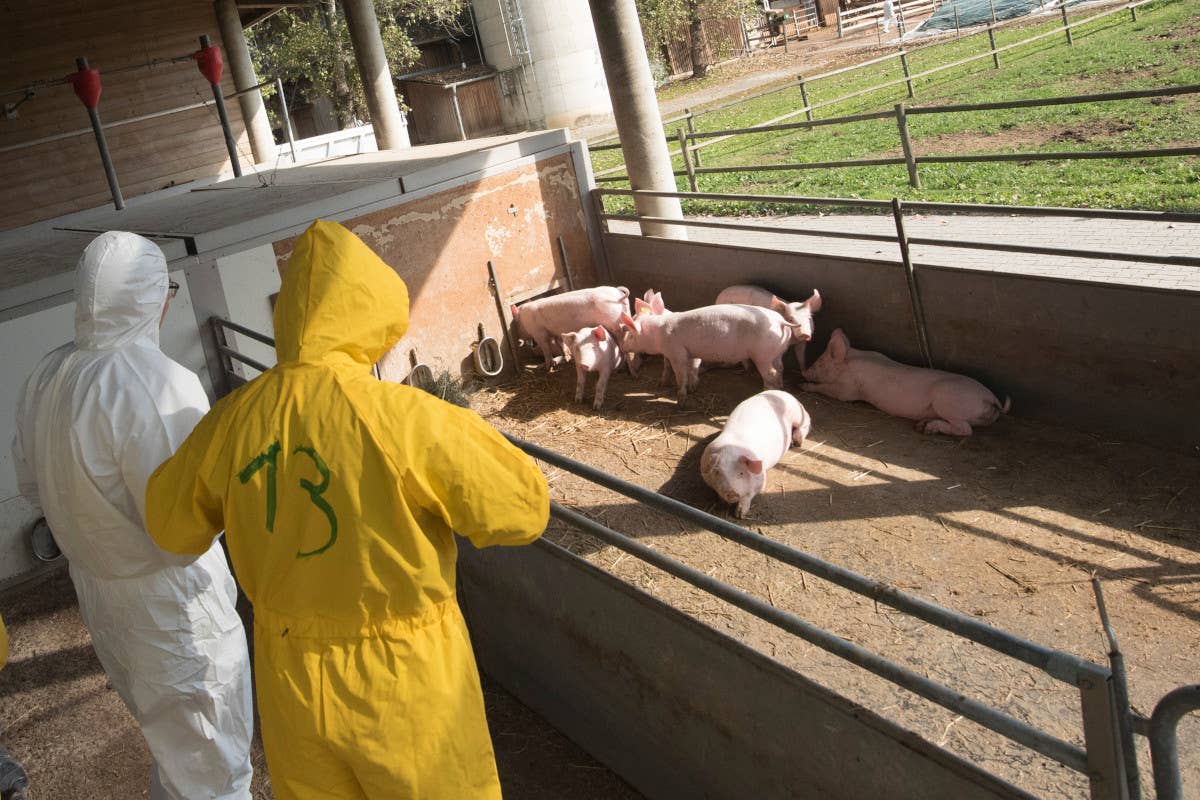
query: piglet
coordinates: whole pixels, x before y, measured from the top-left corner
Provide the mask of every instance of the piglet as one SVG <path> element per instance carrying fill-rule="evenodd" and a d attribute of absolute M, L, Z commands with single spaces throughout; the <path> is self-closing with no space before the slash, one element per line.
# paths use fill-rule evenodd
<path fill-rule="evenodd" d="M 516 340 L 533 339 L 543 354 L 548 368 L 553 365 L 554 348 L 558 346 L 558 338 L 564 333 L 575 331 L 584 326 L 602 326 L 615 335 L 619 331 L 621 315 L 629 313 L 629 290 L 624 287 L 601 286 L 567 292 L 530 301 L 519 307 L 514 305 L 510 307 L 513 321 L 510 333 Z"/>
<path fill-rule="evenodd" d="M 749 510 L 752 500 L 765 489 L 766 471 L 778 463 L 792 444 L 801 445 L 811 430 L 811 417 L 797 399 L 786 391 L 768 390 L 753 396 L 739 404 L 732 412 L 722 432 L 706 447 L 701 459 L 701 477 L 724 501 L 737 504 L 736 515 L 743 518 Z"/>
<path fill-rule="evenodd" d="M 562 335 L 563 352 L 570 353 L 575 365 L 577 378 L 575 396 L 575 402 L 582 402 L 588 373 L 593 372 L 598 373 L 593 408 L 599 411 L 603 404 L 608 381 L 612 372 L 622 364 L 622 354 L 615 340 L 602 325 L 567 333 Z"/>
<path fill-rule="evenodd" d="M 844 401 L 864 401 L 891 415 L 916 420 L 916 430 L 930 434 L 940 433 L 967 436 L 972 434 L 972 427 L 991 424 L 1012 407 L 1008 397 L 1002 405 L 993 393 L 978 382 L 968 377 L 943 371 L 905 365 L 894 361 L 879 353 L 853 349 L 841 329 L 835 329 L 825 352 L 803 375 L 807 382 L 801 388 Z"/>
<path fill-rule="evenodd" d="M 793 327 L 794 346 L 793 351 L 799 367 L 803 369 L 806 365 L 806 345 L 815 332 L 814 315 L 822 308 L 822 298 L 816 288 L 806 301 L 788 303 L 781 300 L 771 292 L 761 287 L 750 285 L 734 285 L 722 290 L 715 300 L 717 304 L 727 303 L 753 305 L 771 309 L 781 314 Z"/>
<path fill-rule="evenodd" d="M 791 342 L 791 329 L 779 314 L 771 310 L 745 305 L 719 305 L 662 315 L 642 314 L 635 319 L 626 314 L 622 316 L 620 346 L 624 353 L 663 354 L 673 372 L 678 388 L 678 401 L 683 404 L 690 388 L 697 386 L 699 366 L 702 360 L 731 363 L 749 360 L 755 364 L 767 388 L 780 388 L 782 384 L 782 356 Z M 664 366 L 664 379 L 668 373 Z"/>

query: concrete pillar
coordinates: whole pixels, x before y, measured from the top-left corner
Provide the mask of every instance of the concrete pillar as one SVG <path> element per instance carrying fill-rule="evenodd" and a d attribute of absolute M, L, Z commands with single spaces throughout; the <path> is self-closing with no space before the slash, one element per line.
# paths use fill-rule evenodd
<path fill-rule="evenodd" d="M 377 145 L 380 150 L 394 149 L 405 146 L 407 142 L 404 129 L 404 121 L 398 105 L 391 73 L 386 60 L 382 39 L 372 0 L 342 0 L 343 7 L 373 126 Z"/>
<path fill-rule="evenodd" d="M 235 0 L 215 0 L 214 7 L 225 53 L 236 90 L 240 91 L 259 83 L 244 34 Z M 275 162 L 277 150 L 261 92 L 257 90 L 238 96 L 238 100 L 249 137 L 254 159 L 257 163 Z"/>
<path fill-rule="evenodd" d="M 635 189 L 677 192 L 666 139 L 664 135 L 652 77 L 634 0 L 589 0 L 590 7 L 616 124 L 631 185 Z M 676 198 L 639 198 L 635 204 L 640 214 L 675 219 L 682 219 L 681 202 Z M 681 226 L 642 223 L 643 234 L 686 240 L 686 229 Z"/>

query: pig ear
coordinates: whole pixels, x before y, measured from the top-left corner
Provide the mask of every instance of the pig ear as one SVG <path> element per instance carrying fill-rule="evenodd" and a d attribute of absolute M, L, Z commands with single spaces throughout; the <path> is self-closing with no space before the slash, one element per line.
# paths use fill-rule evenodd
<path fill-rule="evenodd" d="M 602 326 L 596 326 L 592 331 L 596 338 L 602 341 L 606 340 L 607 336 L 607 330 Z"/>
<path fill-rule="evenodd" d="M 561 334 L 561 339 L 564 351 L 571 349 L 575 342 L 577 337 L 576 333 L 572 332 Z"/>
<path fill-rule="evenodd" d="M 655 292 L 652 288 L 647 289 L 643 296 L 646 303 L 652 303 Z"/>
<path fill-rule="evenodd" d="M 762 474 L 763 462 L 757 459 L 751 459 L 746 456 L 740 456 L 739 461 L 746 466 L 752 474 Z"/>
<path fill-rule="evenodd" d="M 628 313 L 623 312 L 621 313 L 620 324 L 632 330 L 637 331 L 636 325 L 632 317 L 630 317 Z"/>
<path fill-rule="evenodd" d="M 661 291 L 653 294 L 651 301 L 651 307 L 653 312 L 657 314 L 661 314 L 665 313 L 665 305 L 663 301 Z"/>
<path fill-rule="evenodd" d="M 829 351 L 834 361 L 844 361 L 850 346 L 848 339 L 839 327 L 832 334 L 829 343 Z"/>
<path fill-rule="evenodd" d="M 803 303 L 808 307 L 811 312 L 815 313 L 821 310 L 822 304 L 822 298 L 818 291 L 815 288 L 811 297 Z"/>
<path fill-rule="evenodd" d="M 652 306 L 641 299 L 635 299 L 634 309 L 636 313 L 640 314 L 644 311 L 652 311 Z"/>
<path fill-rule="evenodd" d="M 514 319 L 518 318 L 519 310 L 518 306 L 514 304 L 515 305 L 510 305 L 510 310 L 512 318 Z"/>
<path fill-rule="evenodd" d="M 772 295 L 770 305 L 770 309 L 777 311 L 788 311 L 788 305 L 775 295 Z"/>

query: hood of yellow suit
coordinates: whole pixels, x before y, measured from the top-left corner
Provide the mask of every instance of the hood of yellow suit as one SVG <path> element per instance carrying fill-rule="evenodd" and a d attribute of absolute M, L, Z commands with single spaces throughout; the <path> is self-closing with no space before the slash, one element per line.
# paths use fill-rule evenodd
<path fill-rule="evenodd" d="M 277 357 L 280 363 L 349 359 L 368 366 L 373 365 L 402 338 L 408 327 L 409 313 L 408 293 L 404 281 L 360 239 L 340 224 L 317 219 L 299 238 L 287 263 L 274 313 Z"/>

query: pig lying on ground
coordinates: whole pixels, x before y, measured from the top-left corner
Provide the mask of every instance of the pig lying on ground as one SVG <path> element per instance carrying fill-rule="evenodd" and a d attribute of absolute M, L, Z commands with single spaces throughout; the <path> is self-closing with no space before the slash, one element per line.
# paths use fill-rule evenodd
<path fill-rule="evenodd" d="M 971 435 L 972 427 L 991 424 L 1012 407 L 1009 398 L 1002 405 L 994 394 L 972 378 L 942 371 L 900 364 L 879 353 L 853 349 L 841 329 L 835 329 L 825 352 L 803 375 L 807 382 L 801 388 L 844 401 L 864 401 L 889 414 L 917 421 L 916 430 L 929 434 L 942 433 L 963 436 Z"/>
<path fill-rule="evenodd" d="M 724 501 L 737 504 L 736 516 L 745 517 L 753 499 L 765 489 L 766 471 L 778 463 L 792 444 L 801 445 L 811 430 L 811 417 L 796 398 L 787 392 L 772 390 L 762 392 L 740 403 L 732 412 L 721 434 L 705 448 L 700 465 L 702 478 Z"/>
<path fill-rule="evenodd" d="M 752 361 L 762 377 L 766 388 L 780 388 L 782 384 L 782 356 L 791 342 L 791 329 L 779 314 L 770 310 L 746 305 L 723 305 L 661 315 L 645 314 L 635 319 L 626 314 L 622 316 L 620 346 L 624 353 L 663 354 L 673 372 L 678 386 L 678 401 L 685 402 L 689 388 L 697 386 L 699 365 L 702 360 L 722 362 Z"/>
<path fill-rule="evenodd" d="M 585 326 L 602 326 L 615 335 L 619 331 L 621 314 L 629 314 L 628 288 L 602 286 L 595 288 L 576 290 L 531 301 L 521 306 L 510 306 L 513 321 L 510 333 L 516 340 L 533 339 L 543 355 L 548 368 L 553 365 L 554 349 L 559 346 L 558 337 L 565 333 L 575 331 Z"/>
<path fill-rule="evenodd" d="M 786 303 L 769 291 L 760 287 L 751 285 L 734 285 L 722 290 L 715 300 L 717 304 L 729 303 L 759 306 L 777 311 L 785 320 L 794 325 L 793 332 L 795 343 L 793 350 L 799 367 L 803 369 L 806 365 L 805 351 L 807 342 L 811 340 L 815 330 L 814 315 L 821 310 L 822 298 L 816 289 L 806 301 Z"/>
<path fill-rule="evenodd" d="M 575 332 L 570 332 L 562 335 L 563 352 L 570 353 L 575 365 L 577 377 L 575 396 L 575 402 L 582 402 L 588 373 L 593 372 L 598 373 L 593 408 L 599 411 L 603 405 L 608 381 L 612 372 L 622 364 L 622 355 L 615 340 L 602 325 L 591 328 L 582 328 Z"/>

